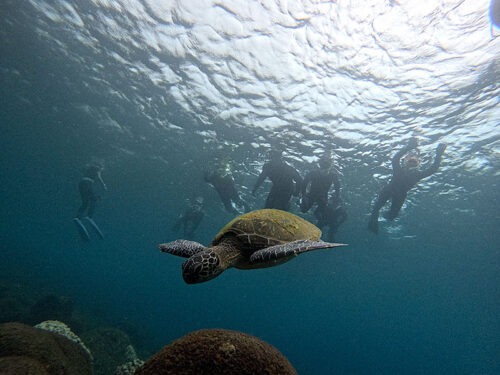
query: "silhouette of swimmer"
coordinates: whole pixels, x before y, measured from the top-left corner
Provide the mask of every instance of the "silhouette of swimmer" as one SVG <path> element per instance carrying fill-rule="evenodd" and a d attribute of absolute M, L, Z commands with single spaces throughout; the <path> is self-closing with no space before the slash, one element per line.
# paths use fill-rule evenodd
<path fill-rule="evenodd" d="M 259 176 L 253 189 L 252 194 L 255 195 L 257 190 L 262 184 L 267 177 L 272 181 L 272 187 L 270 191 L 265 204 L 265 208 L 273 208 L 288 211 L 292 195 L 299 195 L 302 180 L 298 172 L 291 166 L 282 160 L 282 151 L 275 150 L 270 152 L 270 160 L 264 164 L 262 171 Z"/>
<path fill-rule="evenodd" d="M 492 25 L 492 29 L 493 27 L 494 25 L 496 28 L 500 28 L 500 0 L 492 0 L 490 3 L 489 11 L 489 15 Z M 492 30 L 492 34 L 493 34 L 493 30 Z"/>
<path fill-rule="evenodd" d="M 339 202 L 340 192 L 340 185 L 337 173 L 333 170 L 331 165 L 332 161 L 330 153 L 323 154 L 318 163 L 318 168 L 308 173 L 305 177 L 302 184 L 302 199 L 300 208 L 302 213 L 306 213 L 316 203 L 318 215 L 323 215 L 328 204 L 328 193 L 333 183 L 334 189 L 335 187 L 334 199 Z"/>
<path fill-rule="evenodd" d="M 347 212 L 343 206 L 341 199 L 334 196 L 330 198 L 329 202 L 324 210 L 320 210 L 319 207 L 316 209 L 314 214 L 318 221 L 317 226 L 323 230 L 324 226 L 328 228 L 325 238 L 329 241 L 334 241 L 337 232 L 340 225 L 346 221 L 348 217 Z"/>
<path fill-rule="evenodd" d="M 410 189 L 422 179 L 428 177 L 437 171 L 440 165 L 443 154 L 446 148 L 446 144 L 439 144 L 437 147 L 434 162 L 430 167 L 422 171 L 418 170 L 420 161 L 417 153 L 409 153 L 418 147 L 418 142 L 415 138 L 411 138 L 407 145 L 395 154 L 392 160 L 393 175 L 391 181 L 379 192 L 377 200 L 373 208 L 368 227 L 371 232 L 378 233 L 378 225 L 379 211 L 390 198 L 391 204 L 389 211 L 383 216 L 391 221 L 397 217 Z M 407 154 L 403 160 L 402 165 L 400 159 Z"/>
<path fill-rule="evenodd" d="M 108 190 L 102 178 L 101 174 L 103 167 L 98 164 L 90 164 L 85 167 L 83 178 L 79 181 L 79 190 L 82 203 L 73 221 L 77 227 L 80 237 L 85 241 L 90 241 L 90 236 L 83 222 L 83 220 L 87 222 L 95 233 L 101 238 L 104 238 L 104 235 L 92 218 L 94 213 L 99 196 L 95 194 L 94 185 L 96 179 L 104 190 Z"/>
<path fill-rule="evenodd" d="M 175 223 L 173 227 L 173 231 L 178 231 L 182 228 L 184 237 L 188 238 L 193 236 L 204 216 L 203 207 L 204 199 L 201 197 L 197 197 L 186 209 L 183 214 L 181 214 Z"/>
<path fill-rule="evenodd" d="M 225 168 L 219 168 L 215 171 L 204 171 L 204 180 L 215 188 L 227 212 L 234 214 L 239 214 L 238 210 L 232 205 L 234 204 L 244 208 L 246 212 L 250 211 L 249 207 L 246 202 L 242 201 L 236 189 L 234 180 L 228 166 Z"/>

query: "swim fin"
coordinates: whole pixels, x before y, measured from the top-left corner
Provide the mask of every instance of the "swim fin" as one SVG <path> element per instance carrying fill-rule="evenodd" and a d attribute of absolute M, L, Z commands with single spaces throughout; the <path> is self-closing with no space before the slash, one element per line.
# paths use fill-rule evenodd
<path fill-rule="evenodd" d="M 75 224 L 77 228 L 78 232 L 80 236 L 83 241 L 88 242 L 90 239 L 89 233 L 79 218 L 74 218 L 73 221 Z"/>
<path fill-rule="evenodd" d="M 91 227 L 98 236 L 102 239 L 104 239 L 104 236 L 102 232 L 98 226 L 93 219 L 87 216 L 83 218 L 91 225 Z"/>

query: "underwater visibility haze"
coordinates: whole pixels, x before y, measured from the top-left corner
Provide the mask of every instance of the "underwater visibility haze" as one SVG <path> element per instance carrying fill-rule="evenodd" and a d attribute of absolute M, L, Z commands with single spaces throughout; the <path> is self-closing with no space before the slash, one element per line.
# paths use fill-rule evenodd
<path fill-rule="evenodd" d="M 93 307 L 111 320 L 124 321 L 143 333 L 142 350 L 152 354 L 171 341 L 197 329 L 222 328 L 249 333 L 271 344 L 287 357 L 299 374 L 500 374 L 500 187 L 500 30 L 490 20 L 488 0 L 249 1 L 140 0 L 3 0 L 0 6 L 0 77 L 1 81 L 0 192 L 0 281 L 12 281 L 70 296 L 79 305 Z M 159 252 L 158 244 L 185 237 L 174 228 L 177 218 L 196 197 L 202 197 L 204 217 L 189 239 L 207 245 L 236 214 L 226 211 L 213 187 L 203 180 L 204 171 L 219 169 L 232 173 L 240 198 L 251 210 L 262 209 L 271 185 L 267 181 L 252 195 L 257 177 L 273 149 L 283 151 L 283 158 L 304 177 L 327 152 L 338 174 L 347 217 L 334 239 L 349 246 L 309 252 L 281 266 L 247 271 L 230 269 L 211 281 L 189 286 L 182 278 L 181 263 L 185 260 Z M 410 190 L 399 217 L 392 221 L 380 218 L 378 235 L 366 228 L 375 198 L 392 175 L 391 158 L 413 138 L 418 138 L 421 166 L 431 165 L 437 144 L 448 144 L 438 171 Z M 107 190 L 100 189 L 94 219 L 104 234 L 103 240 L 90 231 L 90 242 L 81 241 L 73 221 L 80 204 L 78 184 L 88 163 L 100 164 Z M 289 211 L 316 224 L 314 212 L 301 213 L 299 198 L 293 195 Z"/>

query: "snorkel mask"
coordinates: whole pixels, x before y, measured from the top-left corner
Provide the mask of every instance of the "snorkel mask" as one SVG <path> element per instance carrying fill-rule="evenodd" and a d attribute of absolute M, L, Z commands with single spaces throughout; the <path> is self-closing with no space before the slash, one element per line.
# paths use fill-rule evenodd
<path fill-rule="evenodd" d="M 407 155 L 404 157 L 403 162 L 404 167 L 405 167 L 409 169 L 413 169 L 418 168 L 420 164 L 420 160 L 417 154 L 412 153 Z"/>

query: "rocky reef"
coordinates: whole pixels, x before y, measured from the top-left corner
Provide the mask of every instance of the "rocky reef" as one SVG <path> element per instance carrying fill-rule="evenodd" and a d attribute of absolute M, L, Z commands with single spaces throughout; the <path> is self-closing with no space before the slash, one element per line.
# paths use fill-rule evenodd
<path fill-rule="evenodd" d="M 127 334 L 120 329 L 109 327 L 101 327 L 83 333 L 81 337 L 92 353 L 94 358 L 94 367 L 96 375 L 109 375 L 114 373 L 118 366 L 137 359 L 136 353 Z"/>
<path fill-rule="evenodd" d="M 24 375 L 28 374 L 49 375 L 93 375 L 91 358 L 81 345 L 60 334 L 43 329 L 36 328 L 20 323 L 5 323 L 0 325 L 0 373 L 12 375 Z"/>
<path fill-rule="evenodd" d="M 298 375 L 288 360 L 273 346 L 251 335 L 235 331 L 220 329 L 207 329 L 192 332 L 168 345 L 148 360 L 143 366 L 136 370 L 135 375 L 196 375 L 200 374 L 211 375 Z"/>

